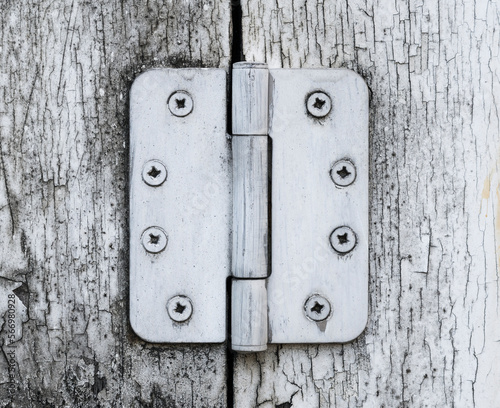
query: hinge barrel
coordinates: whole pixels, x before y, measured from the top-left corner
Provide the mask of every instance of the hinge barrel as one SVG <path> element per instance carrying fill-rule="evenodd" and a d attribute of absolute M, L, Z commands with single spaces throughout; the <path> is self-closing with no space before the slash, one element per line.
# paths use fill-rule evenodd
<path fill-rule="evenodd" d="M 269 177 L 270 162 L 268 128 L 268 70 L 266 64 L 246 63 L 238 63 L 233 66 L 232 124 L 233 136 L 232 141 L 233 163 L 233 239 L 232 272 L 234 279 L 232 283 L 231 317 L 232 349 L 238 351 L 261 351 L 267 349 L 268 335 L 268 319 L 266 279 L 270 272 Z"/>

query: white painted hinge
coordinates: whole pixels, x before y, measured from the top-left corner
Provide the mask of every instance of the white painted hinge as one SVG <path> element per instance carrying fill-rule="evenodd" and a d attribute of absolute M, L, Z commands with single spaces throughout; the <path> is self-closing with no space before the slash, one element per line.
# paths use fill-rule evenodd
<path fill-rule="evenodd" d="M 347 342 L 357 337 L 366 325 L 368 306 L 368 89 L 361 77 L 351 71 L 340 69 L 268 69 L 266 64 L 239 63 L 234 65 L 232 75 L 232 141 L 226 136 L 226 72 L 219 69 L 159 69 L 148 71 L 137 78 L 132 87 L 130 101 L 130 319 L 135 332 L 146 341 L 178 343 L 208 343 L 225 341 L 227 336 L 226 280 L 230 276 L 231 320 L 231 340 L 233 351 L 263 351 L 269 343 L 322 343 Z"/>

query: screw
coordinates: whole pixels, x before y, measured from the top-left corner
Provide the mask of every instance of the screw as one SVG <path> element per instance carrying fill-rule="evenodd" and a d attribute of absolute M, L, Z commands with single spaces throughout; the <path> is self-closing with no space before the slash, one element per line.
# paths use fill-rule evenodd
<path fill-rule="evenodd" d="M 149 160 L 145 165 L 142 172 L 142 177 L 145 183 L 151 186 L 156 187 L 161 185 L 166 180 L 167 176 L 167 172 L 166 168 L 164 164 L 157 160 Z"/>
<path fill-rule="evenodd" d="M 325 117 L 330 111 L 332 106 L 330 97 L 326 93 L 322 92 L 314 92 L 308 96 L 307 103 L 307 109 L 310 114 L 315 117 L 320 118 Z"/>
<path fill-rule="evenodd" d="M 342 226 L 335 229 L 330 236 L 330 242 L 332 246 L 335 251 L 341 254 L 346 254 L 353 250 L 356 245 L 357 241 L 356 236 L 352 229 L 346 226 Z"/>
<path fill-rule="evenodd" d="M 191 300 L 186 296 L 179 295 L 181 296 L 175 296 L 167 302 L 167 309 L 169 316 L 173 321 L 181 323 L 187 321 L 191 317 L 193 312 L 193 308 Z"/>
<path fill-rule="evenodd" d="M 168 240 L 167 235 L 164 230 L 158 227 L 148 227 L 143 233 L 141 238 L 142 244 L 146 251 L 152 253 L 158 253 L 162 251 L 166 248 Z"/>
<path fill-rule="evenodd" d="M 183 117 L 188 115 L 192 112 L 193 108 L 193 101 L 191 96 L 187 92 L 183 91 L 177 91 L 170 95 L 168 102 L 168 106 L 171 113 L 175 116 L 179 117 Z"/>
<path fill-rule="evenodd" d="M 307 299 L 304 305 L 304 311 L 306 315 L 310 320 L 318 322 L 323 321 L 330 317 L 331 313 L 331 306 L 329 301 L 324 297 L 318 294 L 314 294 Z"/>
<path fill-rule="evenodd" d="M 344 187 L 348 186 L 354 182 L 356 177 L 356 169 L 354 165 L 349 160 L 340 160 L 335 163 L 330 171 L 330 175 L 333 181 L 336 185 L 340 187 Z"/>

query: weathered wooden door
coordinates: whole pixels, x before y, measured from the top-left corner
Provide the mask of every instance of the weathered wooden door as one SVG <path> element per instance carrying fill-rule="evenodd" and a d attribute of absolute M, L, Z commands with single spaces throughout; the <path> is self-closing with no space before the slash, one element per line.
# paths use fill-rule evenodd
<path fill-rule="evenodd" d="M 499 97 L 500 93 L 500 6 L 494 0 L 436 1 L 251 1 L 231 4 L 229 0 L 199 1 L 21 1 L 0 3 L 0 312 L 2 352 L 0 359 L 0 401 L 2 406 L 23 407 L 266 407 L 500 407 L 500 291 L 499 287 L 500 191 L 499 161 L 500 147 Z M 185 346 L 155 345 L 142 342 L 130 328 L 128 314 L 128 93 L 135 76 L 152 67 L 226 67 L 243 56 L 248 60 L 265 61 L 272 67 L 348 67 L 364 77 L 371 90 L 371 170 L 370 317 L 366 331 L 355 341 L 346 345 L 274 346 L 260 354 L 234 355 L 223 345 Z"/>

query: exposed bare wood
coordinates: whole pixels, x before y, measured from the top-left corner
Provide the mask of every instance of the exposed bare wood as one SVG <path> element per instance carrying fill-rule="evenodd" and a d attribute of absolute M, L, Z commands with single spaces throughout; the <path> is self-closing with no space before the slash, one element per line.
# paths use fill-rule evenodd
<path fill-rule="evenodd" d="M 222 407 L 226 406 L 226 346 L 155 346 L 139 340 L 132 332 L 128 318 L 128 235 L 127 231 L 128 115 L 128 91 L 133 79 L 142 71 L 154 66 L 229 66 L 230 1 L 165 1 L 26 1 L 2 2 L 0 17 L 0 319 L 3 353 L 0 357 L 0 405 L 16 407 L 66 406 L 71 407 L 109 406 L 124 407 Z M 15 293 L 15 328 L 14 357 L 8 354 L 8 298 Z M 9 373 L 15 386 L 11 394 Z M 11 359 L 13 370 L 8 370 Z"/>
<path fill-rule="evenodd" d="M 255 355 L 237 355 L 235 365 L 235 402 L 238 407 L 284 408 L 288 407 L 487 407 L 500 405 L 500 317 L 499 313 L 500 209 L 500 150 L 498 100 L 500 93 L 499 39 L 500 7 L 494 0 L 393 2 L 365 1 L 275 1 L 251 0 L 243 3 L 243 45 L 247 60 L 266 61 L 270 67 L 348 67 L 362 74 L 371 89 L 371 261 L 370 282 L 371 312 L 367 330 L 357 341 L 344 345 L 306 346 L 272 346 L 266 352 Z"/>

